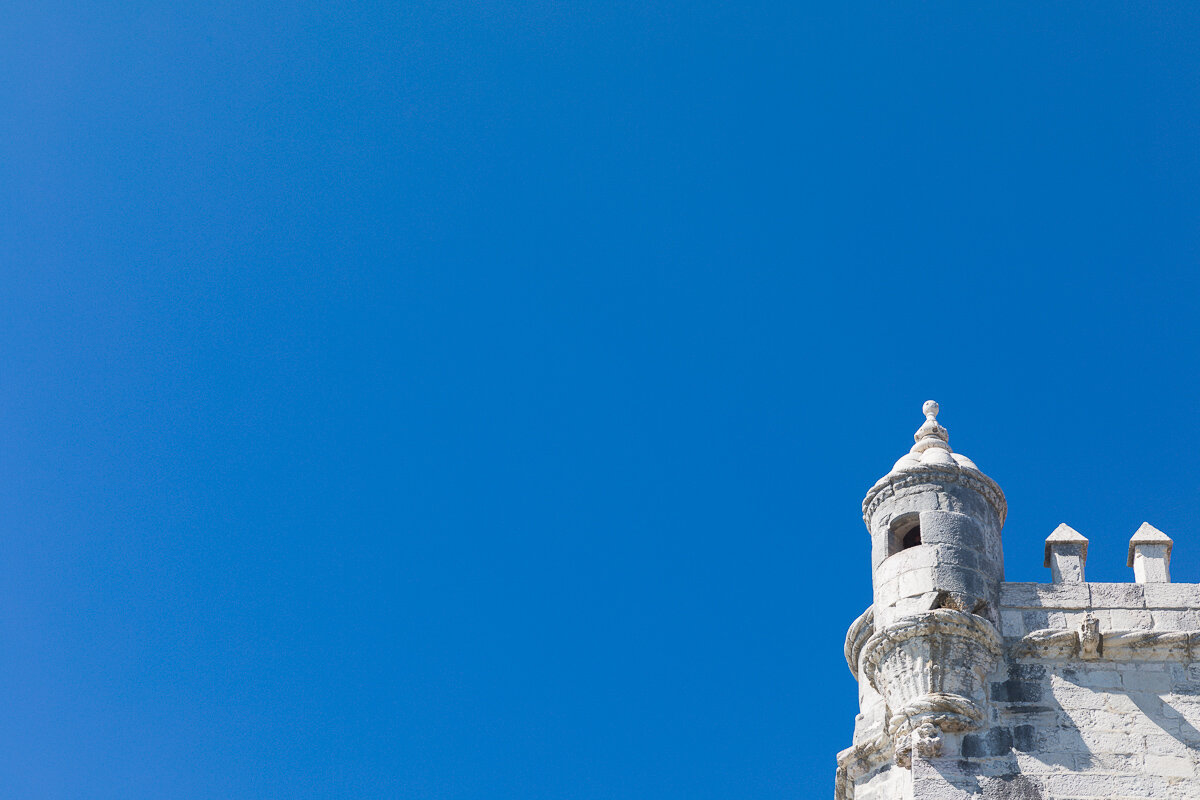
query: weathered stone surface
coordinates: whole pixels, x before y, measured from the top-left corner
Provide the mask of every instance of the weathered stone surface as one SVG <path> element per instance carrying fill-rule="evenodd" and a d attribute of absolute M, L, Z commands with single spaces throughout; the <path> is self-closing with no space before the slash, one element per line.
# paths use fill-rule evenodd
<path fill-rule="evenodd" d="M 1149 583 L 1139 587 L 1143 590 L 1147 607 L 1152 609 L 1159 608 L 1187 609 L 1192 610 L 1200 609 L 1200 584 L 1177 584 Z"/>
<path fill-rule="evenodd" d="M 1002 584 L 1000 602 L 1003 607 L 1035 609 L 1088 609 L 1092 604 L 1090 588 L 1096 584 L 1047 584 L 1010 582 Z"/>
<path fill-rule="evenodd" d="M 1111 583 L 1087 583 L 1090 594 L 1089 604 L 1093 609 L 1108 608 L 1121 608 L 1136 609 L 1146 607 L 1146 598 L 1143 586 L 1133 584 Z"/>

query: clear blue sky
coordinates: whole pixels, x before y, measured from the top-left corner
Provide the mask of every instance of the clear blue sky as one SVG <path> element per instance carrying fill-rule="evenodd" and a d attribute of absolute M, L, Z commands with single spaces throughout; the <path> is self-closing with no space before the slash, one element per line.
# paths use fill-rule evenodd
<path fill-rule="evenodd" d="M 7 7 L 0 28 L 0 303 L 0 794 L 8 798 L 410 798 L 414 800 L 788 800 L 831 793 L 835 752 L 849 744 L 857 691 L 841 657 L 845 628 L 870 603 L 868 539 L 858 514 L 862 495 L 910 445 L 924 399 L 938 399 L 953 442 L 1005 488 L 1011 507 L 1005 538 L 1009 579 L 1043 581 L 1042 539 L 1064 520 L 1091 538 L 1090 577 L 1126 581 L 1125 542 L 1144 519 L 1175 537 L 1175 578 L 1200 581 L 1200 276 L 1200 9 L 1193 3 L 588 3 L 40 2 Z"/>

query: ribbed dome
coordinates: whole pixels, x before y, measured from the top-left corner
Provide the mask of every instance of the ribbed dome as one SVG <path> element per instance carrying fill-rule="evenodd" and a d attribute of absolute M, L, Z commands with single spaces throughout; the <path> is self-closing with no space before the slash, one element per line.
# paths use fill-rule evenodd
<path fill-rule="evenodd" d="M 915 443 L 908 454 L 899 459 L 892 468 L 891 473 L 905 472 L 921 465 L 932 465 L 955 466 L 979 472 L 979 469 L 972 460 L 961 454 L 954 453 L 949 444 L 949 431 L 935 420 L 940 409 L 937 401 L 925 401 L 922 409 L 926 416 L 926 420 L 914 435 Z"/>
<path fill-rule="evenodd" d="M 1002 524 L 1007 510 L 1002 490 L 992 479 L 983 473 L 971 459 L 961 454 L 954 453 L 949 443 L 949 431 L 937 422 L 939 404 L 931 400 L 924 402 L 922 409 L 927 418 L 914 435 L 915 442 L 910 451 L 896 462 L 888 473 L 869 490 L 863 502 L 864 522 L 873 503 L 889 488 L 914 480 L 919 480 L 922 473 L 943 482 L 947 480 L 972 486 L 984 495 L 997 510 Z"/>

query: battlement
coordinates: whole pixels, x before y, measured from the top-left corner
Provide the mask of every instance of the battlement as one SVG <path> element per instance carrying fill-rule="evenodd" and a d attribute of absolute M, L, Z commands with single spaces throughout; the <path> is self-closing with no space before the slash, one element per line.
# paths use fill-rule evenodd
<path fill-rule="evenodd" d="M 1133 583 L 1088 582 L 1083 578 L 1089 540 L 1065 524 L 1061 524 L 1046 540 L 1044 565 L 1052 569 L 1052 583 L 1008 582 L 1002 583 L 1000 597 L 1000 628 L 1005 640 L 1030 638 L 1028 644 L 1047 639 L 1050 631 L 1068 629 L 1077 630 L 1091 618 L 1100 631 L 1154 632 L 1169 633 L 1196 631 L 1200 646 L 1200 584 L 1171 584 L 1169 566 L 1173 542 L 1165 533 L 1144 522 L 1130 540 L 1126 566 L 1134 568 Z M 1112 640 L 1123 642 L 1126 649 L 1132 637 L 1126 636 Z"/>
<path fill-rule="evenodd" d="M 1075 583 L 1071 584 L 1014 583 L 1003 583 L 1001 591 L 1001 633 L 1017 658 L 1058 658 L 1075 657 L 1117 660 L 1148 658 L 1189 661 L 1200 660 L 1200 584 Z M 1099 637 L 1094 652 L 1087 652 L 1081 644 L 1085 629 L 1091 627 Z"/>
<path fill-rule="evenodd" d="M 1174 541 L 1164 533 L 1147 522 L 1143 522 L 1130 540 L 1126 565 L 1133 568 L 1135 583 L 1170 583 L 1169 565 Z M 1088 540 L 1077 531 L 1064 523 L 1058 526 L 1046 540 L 1044 566 L 1051 568 L 1053 583 L 1078 583 L 1084 581 L 1084 570 L 1087 556 Z"/>

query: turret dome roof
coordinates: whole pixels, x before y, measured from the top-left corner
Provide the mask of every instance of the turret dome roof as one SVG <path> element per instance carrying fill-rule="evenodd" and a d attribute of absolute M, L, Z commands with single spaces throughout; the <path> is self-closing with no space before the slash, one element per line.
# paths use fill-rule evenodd
<path fill-rule="evenodd" d="M 926 478 L 965 484 L 982 493 L 997 510 L 1002 524 L 1008 510 L 1001 488 L 969 458 L 952 450 L 949 443 L 949 431 L 936 421 L 940 406 L 936 401 L 928 400 L 921 406 L 926 419 L 914 435 L 914 446 L 892 466 L 891 470 L 869 490 L 863 502 L 864 521 L 870 526 L 868 519 L 871 510 L 881 494 L 914 481 L 923 482 Z"/>
<path fill-rule="evenodd" d="M 908 453 L 896 462 L 891 471 L 892 473 L 908 471 L 921 465 L 934 465 L 955 466 L 979 472 L 979 469 L 972 460 L 961 454 L 954 453 L 949 443 L 949 431 L 936 421 L 940 408 L 936 401 L 930 400 L 923 404 L 922 410 L 927 419 L 914 435 L 914 444 Z"/>

